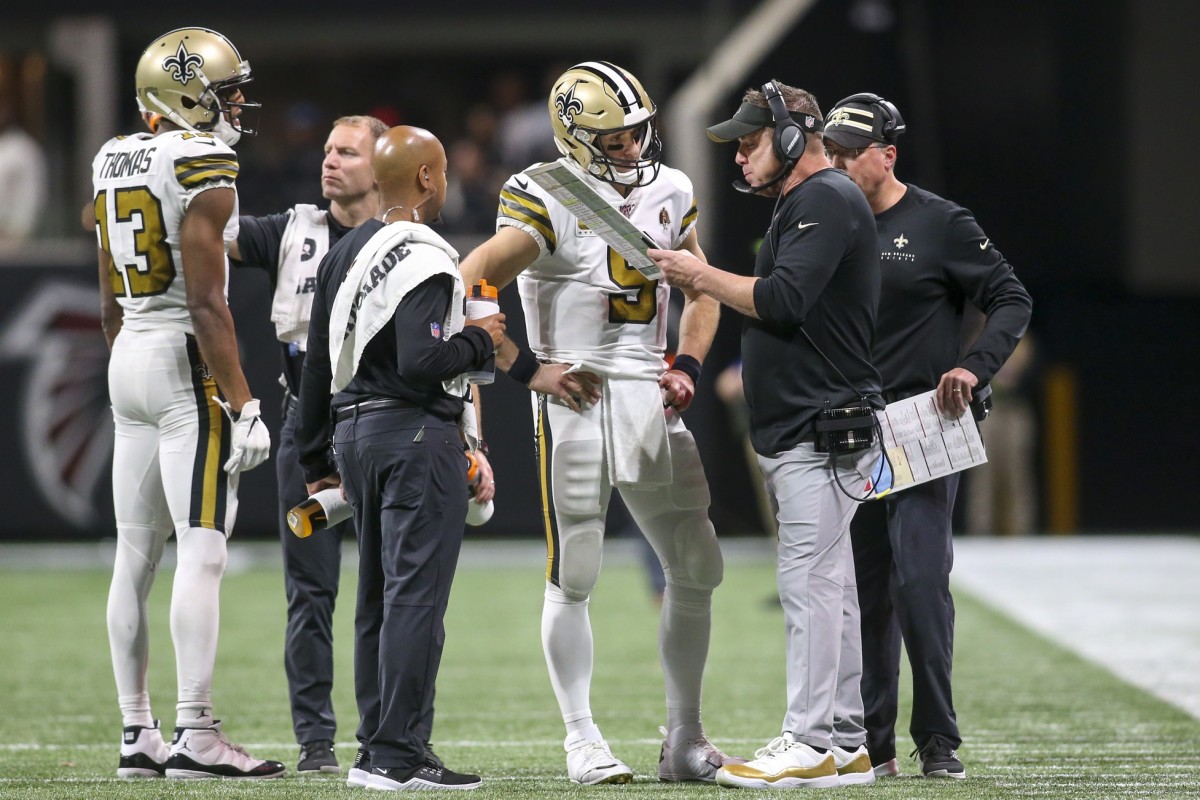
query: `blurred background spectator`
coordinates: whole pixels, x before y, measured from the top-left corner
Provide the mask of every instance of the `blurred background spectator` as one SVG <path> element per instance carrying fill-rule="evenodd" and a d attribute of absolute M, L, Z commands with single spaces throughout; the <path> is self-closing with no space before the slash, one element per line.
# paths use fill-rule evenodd
<path fill-rule="evenodd" d="M 47 174 L 45 157 L 38 141 L 26 131 L 19 120 L 19 94 L 15 81 L 9 78 L 11 71 L 0 64 L 0 241 L 20 241 L 31 237 L 37 232 L 47 195 Z"/>
<path fill-rule="evenodd" d="M 989 463 L 972 469 L 965 476 L 966 523 L 968 532 L 975 534 L 1025 535 L 1035 531 L 1039 520 L 1037 481 L 1037 429 L 1034 387 L 1036 350 L 1033 334 L 1027 332 L 1012 354 L 991 381 L 993 406 L 986 420 L 979 425 Z"/>

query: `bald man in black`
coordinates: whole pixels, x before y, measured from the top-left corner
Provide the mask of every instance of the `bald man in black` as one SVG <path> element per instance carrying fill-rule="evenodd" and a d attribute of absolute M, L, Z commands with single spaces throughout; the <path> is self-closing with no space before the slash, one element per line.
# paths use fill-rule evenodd
<path fill-rule="evenodd" d="M 347 782 L 352 786 L 390 790 L 476 788 L 481 778 L 448 770 L 426 749 L 433 723 L 433 695 L 445 634 L 443 622 L 462 539 L 468 504 L 464 442 L 474 447 L 473 426 L 462 416 L 471 399 L 464 372 L 482 367 L 503 339 L 503 314 L 465 321 L 462 310 L 463 289 L 455 251 L 424 224 L 437 218 L 446 197 L 446 156 L 440 142 L 426 130 L 403 126 L 388 130 L 376 143 L 373 165 L 380 192 L 380 215 L 339 240 L 320 265 L 302 380 L 296 440 L 309 494 L 341 484 L 352 506 L 360 545 L 355 664 L 361 747 Z M 333 462 L 329 457 L 330 385 L 334 415 Z"/>

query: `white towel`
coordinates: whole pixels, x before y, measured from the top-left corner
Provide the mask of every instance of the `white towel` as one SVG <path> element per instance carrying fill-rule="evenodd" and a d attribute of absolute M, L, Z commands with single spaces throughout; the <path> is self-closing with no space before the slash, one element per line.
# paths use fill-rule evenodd
<path fill-rule="evenodd" d="M 276 285 L 272 300 L 271 319 L 275 326 L 278 340 L 282 342 L 302 342 L 306 340 L 315 287 L 315 277 L 319 264 L 329 248 L 328 214 L 314 205 L 298 204 L 288 212 L 289 219 L 281 239 Z"/>
<path fill-rule="evenodd" d="M 656 381 L 608 377 L 603 381 L 601 403 L 604 437 L 610 482 L 615 485 L 624 484 L 638 484 L 644 486 L 666 485 L 672 483 L 673 475 L 667 425 L 661 390 Z"/>
<path fill-rule="evenodd" d="M 357 255 L 338 292 L 330 313 L 329 354 L 332 372 L 331 392 L 335 394 L 349 384 L 357 370 L 364 349 L 374 335 L 389 325 L 397 307 L 408 292 L 435 275 L 448 273 L 453 279 L 452 300 L 443 324 L 444 337 L 448 338 L 462 330 L 465 321 L 464 306 L 466 292 L 458 267 L 458 254 L 446 241 L 426 226 L 407 222 L 395 222 L 377 231 Z M 458 421 L 466 443 L 474 450 L 478 441 L 476 414 L 470 399 L 468 380 L 465 373 L 443 383 L 443 389 L 450 395 L 464 399 L 464 408 Z M 395 256 L 388 255 L 399 248 Z"/>
<path fill-rule="evenodd" d="M 373 336 L 389 324 L 397 307 L 407 292 L 437 274 L 449 274 L 454 280 L 453 298 L 443 327 L 447 337 L 461 330 L 463 325 L 465 290 L 458 268 L 458 254 L 448 243 L 426 226 L 407 222 L 394 222 L 377 231 L 359 252 L 338 292 L 330 313 L 329 342 L 332 373 L 332 393 L 338 393 L 350 382 L 358 367 L 363 351 Z M 400 247 L 399 259 L 388 258 L 388 254 Z"/>

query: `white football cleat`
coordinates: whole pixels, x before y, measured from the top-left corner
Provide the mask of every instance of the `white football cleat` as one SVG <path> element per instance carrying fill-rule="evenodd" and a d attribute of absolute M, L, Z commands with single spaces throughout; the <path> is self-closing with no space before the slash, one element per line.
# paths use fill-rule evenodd
<path fill-rule="evenodd" d="M 219 721 L 207 728 L 176 728 L 175 736 L 166 765 L 166 777 L 176 779 L 218 778 L 252 779 L 275 778 L 283 775 L 287 769 L 281 762 L 256 759 L 252 757 L 241 747 L 230 742 L 221 731 Z"/>
<path fill-rule="evenodd" d="M 162 736 L 158 720 L 154 720 L 154 727 L 128 726 L 124 728 L 117 775 L 121 778 L 154 778 L 163 777 L 170 752 L 169 748 Z"/>
<path fill-rule="evenodd" d="M 633 772 L 629 767 L 613 755 L 603 738 L 590 739 L 578 732 L 567 737 L 563 747 L 567 753 L 566 759 L 569 778 L 574 783 L 587 785 L 604 784 L 626 784 L 633 780 Z"/>

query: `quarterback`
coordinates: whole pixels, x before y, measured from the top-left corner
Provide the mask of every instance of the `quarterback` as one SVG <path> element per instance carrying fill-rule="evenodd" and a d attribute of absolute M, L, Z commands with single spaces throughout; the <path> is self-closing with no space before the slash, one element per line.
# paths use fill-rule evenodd
<path fill-rule="evenodd" d="M 245 131 L 238 120 L 246 107 L 241 87 L 251 79 L 250 67 L 225 36 L 205 28 L 184 28 L 159 36 L 143 53 L 136 69 L 137 100 L 150 132 L 112 138 L 92 162 L 103 327 L 111 352 L 108 377 L 116 431 L 113 470 L 113 489 L 118 541 L 107 611 L 110 646 L 124 729 L 117 774 L 125 778 L 272 778 L 285 772 L 281 762 L 257 760 L 226 738 L 212 712 L 212 678 L 218 634 L 220 586 L 227 559 L 226 542 L 236 517 L 238 475 L 267 459 L 271 442 L 243 373 L 227 301 L 226 243 L 237 235 L 237 160 L 231 148 Z M 170 617 L 178 680 L 175 735 L 168 746 L 152 714 L 146 676 L 149 651 L 146 601 L 170 534 L 177 538 L 177 562 Z"/>
<path fill-rule="evenodd" d="M 612 753 L 593 718 L 589 702 L 594 650 L 587 605 L 601 566 L 604 520 L 612 489 L 616 488 L 665 567 L 666 585 L 660 623 L 660 655 L 665 675 L 667 719 L 658 773 L 664 781 L 714 781 L 717 769 L 730 760 L 706 738 L 700 718 L 702 676 L 709 646 L 712 592 L 722 579 L 723 563 L 714 529 L 708 518 L 709 492 L 694 440 L 678 415 L 689 406 L 718 321 L 718 304 L 700 295 L 686 296 L 677 355 L 671 369 L 665 361 L 669 287 L 636 271 L 562 205 L 521 172 L 510 177 L 501 191 L 496 234 L 467 257 L 461 268 L 468 285 L 483 279 L 502 287 L 517 279 L 532 350 L 543 363 L 570 365 L 573 374 L 599 376 L 599 395 L 586 390 L 572 398 L 532 395 L 548 554 L 542 624 L 543 651 L 566 728 L 565 750 L 569 779 L 580 784 L 629 783 L 633 771 Z M 549 96 L 549 112 L 562 164 L 580 176 L 660 245 L 700 252 L 696 230 L 697 208 L 688 177 L 660 163 L 662 146 L 654 126 L 656 108 L 636 77 L 607 61 L 574 65 L 557 79 Z"/>

